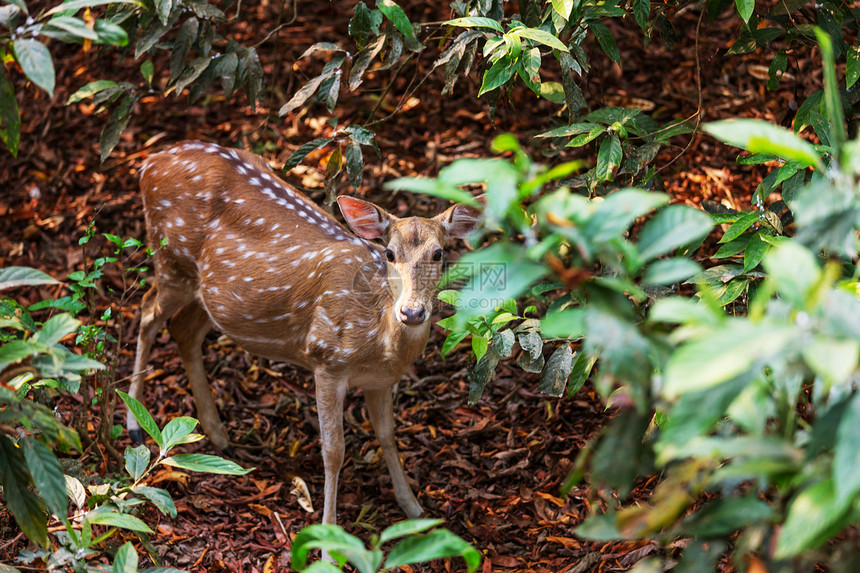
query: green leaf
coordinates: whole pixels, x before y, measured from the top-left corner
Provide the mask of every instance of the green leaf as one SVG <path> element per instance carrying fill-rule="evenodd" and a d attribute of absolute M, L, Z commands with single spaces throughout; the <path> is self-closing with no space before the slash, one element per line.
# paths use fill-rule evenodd
<path fill-rule="evenodd" d="M 327 144 L 332 141 L 332 138 L 318 138 L 302 145 L 293 152 L 286 162 L 283 169 L 286 172 L 292 169 L 296 166 L 309 154 L 313 151 Z"/>
<path fill-rule="evenodd" d="M 397 538 L 420 533 L 443 523 L 443 519 L 414 519 L 403 521 L 392 525 L 388 527 L 380 533 L 379 544 L 381 545 Z"/>
<path fill-rule="evenodd" d="M 669 285 L 687 280 L 701 271 L 701 267 L 696 262 L 684 257 L 677 257 L 673 258 L 665 259 L 655 261 L 646 266 L 645 273 L 643 277 L 642 283 L 646 285 Z"/>
<path fill-rule="evenodd" d="M 154 65 L 152 60 L 145 60 L 140 66 L 140 70 L 142 75 L 147 83 L 147 85 L 151 86 L 154 75 Z"/>
<path fill-rule="evenodd" d="M 602 140 L 598 152 L 597 162 L 595 168 L 595 174 L 599 181 L 609 181 L 613 179 L 615 169 L 621 164 L 622 156 L 622 147 L 619 137 L 615 134 L 611 134 Z"/>
<path fill-rule="evenodd" d="M 763 263 L 771 281 L 775 281 L 779 295 L 797 308 L 804 308 L 806 304 L 806 299 L 813 286 L 820 276 L 821 272 L 812 253 L 795 241 L 788 241 L 771 250 Z"/>
<path fill-rule="evenodd" d="M 51 512 L 65 522 L 67 518 L 69 503 L 63 471 L 57 458 L 48 446 L 32 437 L 25 437 L 21 442 L 28 468 L 32 477 L 37 490 Z"/>
<path fill-rule="evenodd" d="M 730 319 L 726 327 L 712 332 L 680 347 L 671 357 L 665 371 L 663 393 L 667 398 L 672 399 L 689 392 L 705 389 L 720 384 L 744 373 L 776 355 L 796 339 L 798 333 L 794 328 L 761 324 L 754 324 L 738 319 Z"/>
<path fill-rule="evenodd" d="M 107 506 L 103 506 L 90 511 L 85 515 L 84 519 L 92 524 L 104 525 L 121 528 L 133 531 L 149 533 L 154 533 L 145 523 L 138 518 L 127 514 L 119 513 L 113 508 Z"/>
<path fill-rule="evenodd" d="M 750 271 L 757 267 L 772 246 L 764 240 L 762 233 L 754 233 L 750 239 L 744 252 L 744 263 L 743 272 L 745 273 Z"/>
<path fill-rule="evenodd" d="M 164 464 L 189 470 L 207 473 L 231 475 L 245 475 L 257 468 L 244 469 L 234 462 L 214 455 L 198 454 L 179 454 L 166 458 L 161 462 Z"/>
<path fill-rule="evenodd" d="M 451 331 L 444 341 L 440 352 L 443 359 L 465 338 L 469 335 L 468 331 L 463 330 L 461 331 Z"/>
<path fill-rule="evenodd" d="M 447 530 L 439 529 L 426 534 L 403 539 L 392 548 L 385 561 L 385 569 L 393 569 L 400 566 L 427 562 L 432 560 L 460 556 L 464 558 L 469 573 L 476 571 L 481 561 L 480 553 L 464 540 Z"/>
<path fill-rule="evenodd" d="M 638 218 L 668 202 L 668 197 L 661 193 L 655 193 L 633 188 L 619 190 L 610 194 L 599 205 L 596 211 L 588 220 L 583 231 L 595 244 L 602 243 L 619 236 Z"/>
<path fill-rule="evenodd" d="M 14 86 L 6 75 L 4 66 L 0 66 L 0 138 L 9 150 L 13 157 L 17 157 L 17 154 L 20 141 L 20 114 L 16 99 Z M 2 284 L 0 284 L 0 289 L 3 289 Z"/>
<path fill-rule="evenodd" d="M 848 407 L 840 420 L 837 432 L 837 438 L 834 450 L 833 471 L 833 480 L 835 484 L 836 499 L 840 502 L 850 502 L 860 490 L 860 435 L 857 431 L 860 426 L 860 392 L 855 392 Z M 856 345 L 855 347 L 854 361 L 856 369 Z"/>
<path fill-rule="evenodd" d="M 86 84 L 69 97 L 65 105 L 70 105 L 91 97 L 100 92 L 110 88 L 115 88 L 119 86 L 116 82 L 108 80 L 97 80 Z M 151 66 L 151 61 L 148 61 Z"/>
<path fill-rule="evenodd" d="M 4 369 L 8 365 L 19 361 L 38 353 L 44 348 L 25 340 L 14 340 L 0 346 L 0 370 Z"/>
<path fill-rule="evenodd" d="M 479 92 L 478 97 L 488 92 L 496 89 L 507 83 L 513 76 L 517 68 L 516 64 L 511 62 L 507 57 L 503 57 L 494 63 L 484 74 L 481 88 Z"/>
<path fill-rule="evenodd" d="M 638 248 L 643 261 L 647 261 L 665 254 L 684 245 L 698 241 L 707 236 L 713 227 L 712 219 L 704 212 L 681 205 L 671 205 L 661 211 L 644 226 L 638 237 Z"/>
<path fill-rule="evenodd" d="M 31 342 L 51 346 L 55 344 L 64 337 L 76 332 L 81 322 L 70 315 L 65 313 L 51 317 L 31 339 Z"/>
<path fill-rule="evenodd" d="M 777 559 L 787 559 L 795 556 L 806 550 L 820 546 L 850 521 L 850 511 L 852 499 L 844 500 L 837 498 L 833 479 L 827 479 L 816 483 L 804 489 L 790 503 L 785 521 L 779 531 L 773 556 Z"/>
<path fill-rule="evenodd" d="M 572 367 L 573 352 L 569 343 L 564 343 L 556 349 L 547 361 L 542 373 L 538 386 L 538 392 L 548 394 L 555 397 L 559 397 L 563 395 Z"/>
<path fill-rule="evenodd" d="M 134 448 L 128 447 L 125 451 L 125 468 L 135 483 L 145 474 L 149 464 L 151 455 L 147 445 L 141 444 Z"/>
<path fill-rule="evenodd" d="M 98 35 L 87 26 L 86 22 L 79 18 L 71 16 L 58 16 L 46 22 L 43 31 L 48 32 L 53 28 L 61 30 L 81 39 L 98 40 Z"/>
<path fill-rule="evenodd" d="M 753 153 L 759 153 L 772 154 L 787 160 L 795 160 L 806 166 L 813 166 L 819 170 L 823 169 L 823 165 L 813 145 L 796 136 L 792 132 L 761 120 L 743 119 L 734 119 L 703 124 L 703 130 L 727 144 L 742 148 Z"/>
<path fill-rule="evenodd" d="M 755 4 L 755 0 L 735 0 L 735 4 L 738 13 L 741 17 L 745 23 L 748 23 L 751 16 L 754 10 Z"/>
<path fill-rule="evenodd" d="M 584 351 L 579 351 L 574 362 L 568 385 L 568 397 L 571 397 L 580 390 L 591 373 L 598 357 L 597 355 L 590 355 Z"/>
<path fill-rule="evenodd" d="M 172 518 L 176 518 L 177 511 L 173 500 L 169 493 L 163 489 L 146 486 L 138 486 L 132 489 L 133 492 L 144 497 L 154 504 L 162 513 Z"/>
<path fill-rule="evenodd" d="M 6 507 L 11 511 L 22 532 L 32 541 L 44 548 L 49 547 L 47 532 L 46 516 L 40 499 L 32 493 L 28 487 L 31 478 L 27 470 L 27 465 L 21 450 L 4 434 L 0 432 L 0 483 L 3 487 Z"/>
<path fill-rule="evenodd" d="M 46 46 L 37 40 L 26 38 L 18 38 L 13 43 L 13 49 L 15 57 L 28 79 L 52 96 L 55 84 L 55 73 L 53 61 L 50 53 Z"/>
<path fill-rule="evenodd" d="M 58 5 L 46 12 L 45 16 L 50 16 L 57 13 L 72 14 L 83 8 L 93 7 L 108 4 L 129 4 L 142 5 L 138 0 L 69 0 Z"/>
<path fill-rule="evenodd" d="M 443 198 L 459 203 L 463 203 L 475 206 L 480 206 L 480 203 L 475 199 L 473 195 L 450 184 L 435 179 L 420 177 L 402 177 L 389 182 L 385 183 L 383 187 L 390 190 L 406 190 L 417 193 L 421 193 Z"/>
<path fill-rule="evenodd" d="M 283 116 L 295 109 L 302 106 L 318 89 L 324 80 L 329 78 L 331 74 L 322 74 L 310 80 L 295 93 L 291 99 L 280 108 L 279 112 L 279 116 Z"/>
<path fill-rule="evenodd" d="M 129 410 L 142 428 L 152 437 L 160 449 L 164 449 L 164 440 L 162 434 L 154 420 L 144 406 L 137 400 L 122 391 L 117 390 L 117 393 L 126 405 Z"/>
<path fill-rule="evenodd" d="M 349 139 L 345 149 L 344 155 L 346 163 L 346 168 L 347 176 L 353 188 L 357 191 L 362 182 L 363 156 L 359 143 L 353 139 Z"/>
<path fill-rule="evenodd" d="M 746 497 L 721 499 L 711 502 L 685 519 L 680 526 L 682 533 L 701 538 L 727 536 L 743 528 L 772 520 L 774 516 L 774 510 L 769 504 L 753 496 Z"/>
<path fill-rule="evenodd" d="M 557 14 L 566 20 L 570 20 L 570 15 L 572 11 L 574 3 L 574 0 L 552 0 L 552 4 L 553 8 Z"/>
<path fill-rule="evenodd" d="M 357 551 L 365 551 L 363 543 L 356 537 L 347 533 L 337 525 L 321 524 L 316 524 L 301 529 L 293 541 L 291 549 L 291 565 L 293 569 L 303 570 L 307 562 L 307 557 L 310 550 L 322 546 L 328 548 L 335 544 L 343 548 L 351 548 Z"/>
<path fill-rule="evenodd" d="M 377 7 L 390 22 L 409 40 L 415 41 L 414 31 L 411 23 L 402 8 L 392 0 L 378 0 Z"/>
<path fill-rule="evenodd" d="M 98 37 L 95 44 L 105 44 L 115 46 L 124 47 L 128 45 L 128 35 L 124 28 L 116 24 L 102 19 L 97 19 L 94 24 L 94 30 Z"/>
<path fill-rule="evenodd" d="M 120 547 L 115 556 L 112 568 L 112 573 L 138 573 L 138 555 L 132 543 L 131 542 L 127 542 Z"/>
<path fill-rule="evenodd" d="M 195 419 L 190 417 L 181 416 L 171 420 L 162 430 L 162 434 L 164 442 L 162 449 L 166 451 L 179 444 L 186 443 L 185 440 L 194 430 L 199 422 Z"/>
<path fill-rule="evenodd" d="M 0 290 L 22 286 L 29 286 L 51 284 L 61 284 L 56 280 L 49 275 L 39 270 L 28 267 L 14 266 L 0 268 Z"/>
<path fill-rule="evenodd" d="M 824 82 L 825 102 L 827 110 L 827 125 L 831 140 L 837 151 L 841 151 L 841 146 L 846 139 L 845 124 L 842 105 L 842 97 L 840 93 L 836 75 L 833 41 L 830 35 L 818 27 L 814 27 L 814 31 L 821 49 Z M 826 11 L 822 11 L 822 15 L 826 14 Z M 841 31 L 837 24 L 836 29 Z"/>
<path fill-rule="evenodd" d="M 759 222 L 760 218 L 759 213 L 754 211 L 742 214 L 735 223 L 733 223 L 719 241 L 719 243 L 727 243 L 732 241 L 739 237 L 749 229 L 755 223 Z"/>
<path fill-rule="evenodd" d="M 101 162 L 105 161 L 111 153 L 118 142 L 122 133 L 128 125 L 131 115 L 131 111 L 139 96 L 132 93 L 127 93 L 109 118 L 104 127 L 100 139 L 100 154 Z"/>
<path fill-rule="evenodd" d="M 621 60 L 616 41 L 608 27 L 600 21 L 593 20 L 587 22 L 587 26 L 591 29 L 602 49 L 610 59 L 616 63 L 620 64 Z"/>
<path fill-rule="evenodd" d="M 636 22 L 643 31 L 647 30 L 648 22 L 650 18 L 650 0 L 634 0 L 633 5 L 633 12 Z"/>
<path fill-rule="evenodd" d="M 442 22 L 442 25 L 446 25 L 470 28 L 479 27 L 490 28 L 499 32 L 499 33 L 503 33 L 504 29 L 498 21 L 490 18 L 482 17 L 463 17 Z"/>
<path fill-rule="evenodd" d="M 555 36 L 543 30 L 532 28 L 515 28 L 509 32 L 510 36 L 521 38 L 526 38 L 560 51 L 565 52 L 569 51 L 566 45 Z"/>

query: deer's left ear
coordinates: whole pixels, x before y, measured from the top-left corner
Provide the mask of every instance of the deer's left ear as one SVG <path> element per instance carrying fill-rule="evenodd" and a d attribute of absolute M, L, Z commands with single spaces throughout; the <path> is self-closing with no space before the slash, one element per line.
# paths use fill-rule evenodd
<path fill-rule="evenodd" d="M 449 238 L 465 238 L 475 232 L 479 226 L 482 217 L 482 213 L 480 209 L 464 204 L 456 204 L 434 218 L 441 223 Z M 475 197 L 483 204 L 483 196 Z"/>
<path fill-rule="evenodd" d="M 341 196 L 337 198 L 337 202 L 346 221 L 356 234 L 366 239 L 374 239 L 384 236 L 394 217 L 381 208 L 369 202 L 348 196 Z"/>

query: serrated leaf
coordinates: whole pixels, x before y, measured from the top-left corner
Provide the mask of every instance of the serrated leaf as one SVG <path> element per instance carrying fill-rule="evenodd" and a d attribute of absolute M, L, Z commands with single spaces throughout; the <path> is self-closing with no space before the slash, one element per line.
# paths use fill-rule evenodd
<path fill-rule="evenodd" d="M 55 85 L 55 72 L 52 57 L 47 47 L 37 40 L 26 38 L 18 38 L 13 43 L 13 50 L 15 57 L 28 79 L 44 90 L 52 97 Z"/>
<path fill-rule="evenodd" d="M 164 459 L 161 463 L 179 468 L 206 473 L 233 475 L 246 475 L 256 468 L 244 469 L 236 463 L 217 456 L 202 454 L 178 454 Z"/>

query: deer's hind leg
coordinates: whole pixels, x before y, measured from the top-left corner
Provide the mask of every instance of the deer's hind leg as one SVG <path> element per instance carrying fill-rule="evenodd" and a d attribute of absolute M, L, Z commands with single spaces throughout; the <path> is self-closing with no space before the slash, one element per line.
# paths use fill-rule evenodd
<path fill-rule="evenodd" d="M 146 375 L 146 365 L 149 359 L 152 344 L 157 333 L 166 320 L 190 300 L 193 295 L 186 289 L 179 289 L 167 287 L 160 288 L 156 282 L 144 296 L 141 303 L 139 332 L 132 381 L 129 391 L 129 395 L 137 400 L 142 402 L 142 390 Z M 130 436 L 134 442 L 143 443 L 144 436 L 139 424 L 130 411 L 127 414 L 126 424 Z"/>
<path fill-rule="evenodd" d="M 202 345 L 205 337 L 212 327 L 208 314 L 199 300 L 194 299 L 177 313 L 170 322 L 170 331 L 178 343 L 180 354 L 191 388 L 197 410 L 197 415 L 204 431 L 217 448 L 224 450 L 230 450 L 230 441 L 222 423 L 214 401 L 212 389 L 208 382 L 203 360 Z"/>

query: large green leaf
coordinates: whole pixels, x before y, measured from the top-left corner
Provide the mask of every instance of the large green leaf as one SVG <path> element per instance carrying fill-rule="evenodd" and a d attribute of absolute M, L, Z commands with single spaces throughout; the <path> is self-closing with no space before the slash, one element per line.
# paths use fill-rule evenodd
<path fill-rule="evenodd" d="M 56 344 L 64 337 L 69 335 L 75 333 L 80 325 L 80 321 L 76 319 L 70 314 L 65 313 L 51 317 L 31 339 L 32 342 L 42 344 L 49 346 Z"/>
<path fill-rule="evenodd" d="M 139 559 L 136 550 L 131 542 L 127 542 L 120 547 L 115 556 L 112 568 L 112 573 L 138 573 L 138 563 Z"/>
<path fill-rule="evenodd" d="M 131 477 L 133 481 L 137 482 L 145 473 L 150 461 L 150 451 L 146 445 L 141 444 L 134 448 L 126 448 L 124 457 L 125 459 L 125 469 Z"/>
<path fill-rule="evenodd" d="M 706 213 L 681 205 L 671 205 L 660 212 L 644 226 L 638 237 L 638 248 L 643 261 L 647 261 L 665 254 L 684 245 L 698 241 L 707 236 L 713 227 L 711 219 Z"/>
<path fill-rule="evenodd" d="M 69 0 L 58 5 L 48 11 L 45 15 L 48 16 L 59 13 L 68 14 L 73 14 L 82 8 L 86 8 L 109 4 L 135 4 L 140 6 L 141 2 L 137 0 Z"/>
<path fill-rule="evenodd" d="M 709 538 L 730 535 L 736 531 L 745 527 L 774 519 L 774 510 L 769 504 L 754 496 L 722 499 L 711 502 L 685 519 L 680 528 L 683 533 L 699 538 Z"/>
<path fill-rule="evenodd" d="M 795 556 L 806 550 L 820 546 L 850 522 L 852 499 L 839 499 L 836 494 L 836 487 L 832 478 L 814 483 L 807 487 L 796 496 L 789 505 L 787 517 L 778 535 L 774 552 L 774 559 L 787 559 Z"/>
<path fill-rule="evenodd" d="M 388 527 L 380 533 L 379 543 L 383 544 L 400 537 L 420 533 L 441 524 L 444 520 L 440 519 L 413 519 L 403 521 L 392 525 Z"/>
<path fill-rule="evenodd" d="M 623 156 L 623 151 L 619 137 L 615 134 L 611 133 L 601 141 L 598 151 L 597 161 L 594 170 L 599 181 L 608 181 L 613 179 L 616 170 L 621 164 Z"/>
<path fill-rule="evenodd" d="M 0 269 L 0 290 L 28 285 L 60 284 L 59 282 L 47 274 L 39 270 L 27 267 L 13 266 Z"/>
<path fill-rule="evenodd" d="M 753 12 L 755 5 L 755 0 L 735 0 L 735 5 L 739 14 L 744 22 L 748 22 Z"/>
<path fill-rule="evenodd" d="M 823 165 L 814 146 L 791 132 L 765 121 L 749 119 L 734 119 L 703 124 L 703 130 L 727 144 L 742 148 L 753 153 L 772 154 L 787 160 L 794 160 L 808 166 L 813 166 L 817 169 L 823 169 Z"/>
<path fill-rule="evenodd" d="M 244 469 L 236 463 L 218 456 L 202 454 L 178 454 L 167 458 L 161 462 L 164 464 L 193 471 L 208 473 L 232 475 L 244 475 L 249 473 L 256 468 Z"/>
<path fill-rule="evenodd" d="M 108 80 L 96 80 L 88 83 L 79 89 L 67 99 L 66 105 L 73 104 L 93 96 L 98 93 L 105 90 L 118 87 L 116 82 Z M 148 62 L 152 65 L 151 61 Z"/>
<path fill-rule="evenodd" d="M 464 558 L 469 573 L 476 571 L 481 561 L 480 553 L 463 539 L 444 529 L 438 529 L 423 535 L 405 538 L 396 544 L 389 553 L 385 561 L 386 569 L 392 569 L 405 565 L 416 564 L 438 559 L 460 556 Z"/>
<path fill-rule="evenodd" d="M 616 40 L 607 26 L 601 22 L 594 20 L 586 22 L 588 26 L 591 29 L 597 39 L 600 46 L 609 58 L 616 63 L 620 64 L 621 60 L 620 54 L 617 45 Z"/>
<path fill-rule="evenodd" d="M 27 77 L 52 97 L 55 84 L 55 72 L 52 58 L 50 52 L 45 45 L 36 40 L 27 38 L 18 38 L 13 43 L 13 49 L 16 59 Z"/>
<path fill-rule="evenodd" d="M 65 521 L 67 517 L 69 504 L 66 486 L 66 482 L 63 471 L 57 458 L 48 446 L 32 437 L 25 437 L 21 442 L 27 464 L 34 483 L 39 494 L 53 514 Z"/>
<path fill-rule="evenodd" d="M 547 361 L 542 373 L 538 386 L 538 391 L 552 396 L 559 397 L 563 395 L 572 367 L 572 363 L 573 353 L 569 343 L 564 343 L 556 349 Z"/>
<path fill-rule="evenodd" d="M 670 285 L 676 283 L 682 282 L 697 274 L 702 270 L 700 265 L 689 259 L 682 257 L 676 257 L 654 261 L 647 266 L 642 281 L 646 285 Z"/>
<path fill-rule="evenodd" d="M 124 392 L 118 390 L 117 392 L 141 427 L 145 431 L 154 439 L 159 448 L 164 449 L 164 440 L 162 434 L 154 420 L 147 410 L 141 403 Z"/>
<path fill-rule="evenodd" d="M 668 197 L 660 193 L 654 193 L 636 189 L 624 189 L 610 194 L 600 204 L 596 211 L 587 221 L 584 232 L 594 243 L 602 243 L 619 236 L 638 218 L 658 207 L 668 202 Z"/>
<path fill-rule="evenodd" d="M 131 491 L 144 497 L 154 504 L 162 513 L 175 519 L 177 511 L 173 500 L 169 493 L 165 490 L 148 486 L 137 486 Z"/>
<path fill-rule="evenodd" d="M 555 49 L 565 52 L 569 51 L 566 45 L 555 36 L 546 31 L 534 28 L 515 28 L 508 33 L 513 37 L 526 38 Z"/>
<path fill-rule="evenodd" d="M 293 541 L 291 549 L 291 566 L 297 570 L 303 570 L 307 562 L 308 553 L 312 549 L 323 546 L 328 548 L 335 544 L 341 547 L 348 547 L 358 551 L 365 550 L 363 543 L 356 537 L 347 533 L 337 525 L 321 524 L 316 524 L 304 528 L 298 533 Z"/>
<path fill-rule="evenodd" d="M 153 530 L 138 518 L 128 514 L 120 513 L 115 509 L 107 506 L 102 506 L 87 513 L 84 519 L 93 524 L 112 526 L 139 532 L 153 533 Z"/>
<path fill-rule="evenodd" d="M 377 7 L 389 21 L 391 21 L 394 25 L 408 40 L 415 41 L 414 31 L 411 23 L 402 8 L 392 0 L 378 0 Z"/>
<path fill-rule="evenodd" d="M 789 327 L 750 323 L 742 319 L 734 319 L 723 327 L 682 346 L 672 355 L 665 371 L 663 391 L 667 398 L 673 399 L 683 394 L 711 387 L 729 380 L 757 366 L 763 366 L 767 359 L 773 358 L 800 334 L 796 329 Z"/>
<path fill-rule="evenodd" d="M 0 432 L 0 483 L 3 487 L 6 507 L 11 511 L 20 528 L 28 538 L 44 548 L 49 546 L 47 533 L 46 516 L 40 499 L 33 494 L 28 487 L 31 480 L 24 457 L 20 449 L 4 434 Z"/>
<path fill-rule="evenodd" d="M 182 416 L 172 419 L 162 430 L 162 434 L 164 442 L 163 449 L 166 451 L 176 445 L 186 443 L 186 439 L 192 434 L 198 423 L 196 419 L 189 417 Z"/>
<path fill-rule="evenodd" d="M 516 71 L 517 65 L 508 58 L 504 56 L 494 63 L 484 74 L 481 87 L 479 92 L 478 97 L 488 92 L 496 89 L 507 83 L 513 76 Z"/>

